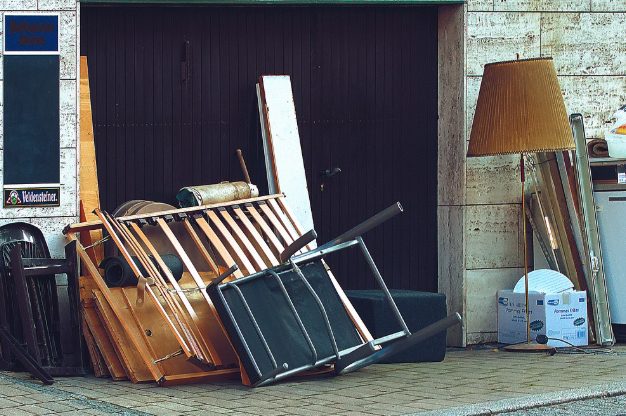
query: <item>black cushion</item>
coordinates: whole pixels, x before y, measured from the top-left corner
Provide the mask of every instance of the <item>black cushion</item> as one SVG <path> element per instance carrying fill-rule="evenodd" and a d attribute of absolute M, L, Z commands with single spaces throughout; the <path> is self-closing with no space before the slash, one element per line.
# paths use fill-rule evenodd
<path fill-rule="evenodd" d="M 444 294 L 413 291 L 407 290 L 390 290 L 391 294 L 401 313 L 410 331 L 414 332 L 445 317 L 447 313 L 446 306 L 446 298 Z M 348 290 L 346 294 L 367 327 L 375 339 L 401 330 L 401 326 L 397 321 L 381 290 Z M 381 362 L 386 363 L 421 362 L 436 362 L 441 361 L 445 358 L 446 346 L 446 332 L 444 331 L 409 349 L 391 356 Z"/>

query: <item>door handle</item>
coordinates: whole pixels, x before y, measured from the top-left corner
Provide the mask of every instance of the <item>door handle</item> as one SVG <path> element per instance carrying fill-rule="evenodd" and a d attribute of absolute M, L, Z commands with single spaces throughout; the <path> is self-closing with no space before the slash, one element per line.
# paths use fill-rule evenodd
<path fill-rule="evenodd" d="M 338 167 L 335 167 L 326 169 L 320 171 L 320 175 L 324 178 L 329 178 L 338 174 L 342 172 L 341 168 Z"/>

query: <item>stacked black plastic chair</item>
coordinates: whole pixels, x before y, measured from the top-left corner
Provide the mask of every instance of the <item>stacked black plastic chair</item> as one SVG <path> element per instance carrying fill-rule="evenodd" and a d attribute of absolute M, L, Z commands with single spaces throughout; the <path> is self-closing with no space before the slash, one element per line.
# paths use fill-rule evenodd
<path fill-rule="evenodd" d="M 0 310 L 0 344 L 2 348 L 0 364 L 4 370 L 27 370 L 47 384 L 51 383 L 53 375 L 80 375 L 85 373 L 80 326 L 79 303 L 75 247 L 70 243 L 66 248 L 66 259 L 51 259 L 48 247 L 41 231 L 33 225 L 25 223 L 14 223 L 0 227 L 0 299 L 2 303 Z"/>

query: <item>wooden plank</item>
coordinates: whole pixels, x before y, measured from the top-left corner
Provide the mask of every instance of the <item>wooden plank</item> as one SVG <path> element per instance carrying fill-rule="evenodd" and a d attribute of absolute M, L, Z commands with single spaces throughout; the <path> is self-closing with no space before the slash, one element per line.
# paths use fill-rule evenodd
<path fill-rule="evenodd" d="M 274 178 L 267 178 L 274 181 L 276 192 L 285 192 L 293 203 L 295 213 L 301 224 L 308 229 L 313 228 L 313 221 L 302 152 L 290 76 L 281 76 L 260 76 L 259 83 L 266 131 L 267 149 L 270 154 L 266 156 L 266 166 L 273 164 Z"/>
<path fill-rule="evenodd" d="M 229 368 L 227 369 L 222 369 L 211 371 L 186 374 L 166 375 L 160 385 L 164 387 L 174 386 L 193 383 L 201 383 L 218 382 L 240 378 L 240 373 L 238 368 Z"/>
<path fill-rule="evenodd" d="M 113 380 L 123 380 L 127 379 L 127 370 L 121 361 L 111 340 L 105 328 L 99 318 L 94 304 L 87 305 L 83 302 L 83 314 L 85 322 L 89 329 L 93 337 L 97 347 L 105 362 L 109 372 Z"/>
<path fill-rule="evenodd" d="M 266 261 L 270 266 L 274 266 L 279 264 L 277 257 L 273 254 L 271 250 L 267 244 L 263 239 L 255 227 L 250 221 L 245 213 L 241 209 L 239 206 L 234 206 L 233 211 L 238 217 L 249 237 Z"/>
<path fill-rule="evenodd" d="M 207 210 L 206 213 L 209 219 L 215 226 L 225 242 L 231 247 L 231 252 L 235 257 L 240 268 L 246 271 L 246 274 L 251 274 L 257 271 L 252 265 L 245 253 L 239 246 L 229 231 L 221 221 L 215 212 L 211 210 Z"/>
<path fill-rule="evenodd" d="M 153 257 L 178 295 L 191 319 L 190 328 L 193 334 L 203 348 L 206 357 L 213 362 L 215 353 L 216 355 L 217 353 L 210 339 L 206 337 L 199 331 L 198 326 L 199 318 L 196 312 L 190 303 L 186 295 L 182 292 L 182 288 L 173 276 L 156 249 L 136 223 L 130 223 L 129 225 Z"/>
<path fill-rule="evenodd" d="M 82 265 L 98 288 L 98 293 L 107 301 L 107 305 L 113 314 L 112 316 L 116 318 L 115 322 L 109 321 L 102 321 L 103 323 L 120 324 L 115 328 L 118 339 L 123 338 L 126 346 L 130 347 L 143 359 L 143 366 L 140 362 L 133 369 L 133 377 L 138 380 L 145 378 L 144 368 L 146 366 L 154 381 L 159 380 L 163 375 L 158 366 L 154 364 L 152 360 L 149 356 L 148 351 L 140 336 L 134 332 L 131 327 L 126 327 L 124 324 L 132 319 L 129 315 L 127 310 L 118 306 L 113 298 L 110 290 L 104 281 L 97 268 L 91 261 L 81 244 L 77 242 L 77 252 L 81 260 Z M 113 305 L 112 309 L 109 305 Z"/>
<path fill-rule="evenodd" d="M 115 313 L 121 311 L 122 307 L 116 300 L 115 307 L 111 306 L 100 291 L 95 290 L 94 294 L 96 301 L 98 315 L 106 330 L 114 348 L 127 373 L 128 378 L 134 383 L 152 381 L 158 381 L 162 376 L 159 370 L 159 377 L 157 378 L 153 375 L 139 351 L 132 347 L 134 343 L 129 338 L 130 333 L 126 331 L 120 320 L 116 317 Z M 132 315 L 126 313 L 126 317 L 131 320 L 124 323 L 128 325 L 132 323 Z M 148 352 L 145 345 L 143 345 L 144 352 Z"/>
<path fill-rule="evenodd" d="M 268 267 L 263 260 L 257 250 L 252 244 L 248 238 L 248 237 L 242 230 L 237 223 L 226 209 L 219 209 L 218 211 L 227 224 L 231 229 L 233 231 L 233 235 L 246 250 L 249 255 L 251 260 L 254 264 L 258 270 L 263 270 Z"/>
<path fill-rule="evenodd" d="M 81 324 L 82 333 L 88 353 L 95 377 L 100 378 L 109 377 L 110 375 L 105 362 L 97 347 L 94 339 L 86 323 L 83 318 L 82 326 Z"/>
<path fill-rule="evenodd" d="M 254 220 L 259 226 L 269 241 L 275 252 L 277 259 L 284 249 L 283 245 L 278 239 L 273 231 L 257 210 L 252 204 L 246 204 L 246 209 L 251 215 Z"/>
<path fill-rule="evenodd" d="M 202 256 L 209 265 L 209 266 L 214 273 L 218 274 L 220 273 L 219 268 L 214 260 L 204 245 L 189 219 L 184 219 L 183 222 L 185 228 L 189 234 Z"/>
<path fill-rule="evenodd" d="M 258 205 L 263 212 L 266 216 L 272 225 L 276 230 L 285 243 L 286 246 L 290 245 L 294 240 L 274 214 L 270 207 L 264 202 L 260 202 Z"/>
<path fill-rule="evenodd" d="M 92 211 L 100 206 L 99 187 L 98 182 L 96 156 L 91 106 L 91 100 L 88 71 L 87 56 L 80 56 L 80 165 L 79 175 L 80 183 L 80 199 L 84 205 L 86 218 L 87 221 L 92 221 L 98 219 Z"/>
<path fill-rule="evenodd" d="M 236 263 L 230 254 L 217 235 L 212 229 L 206 220 L 202 217 L 195 218 L 196 223 L 207 237 L 209 241 L 214 247 L 224 262 L 225 267 L 230 267 Z M 241 270 L 237 270 L 234 274 L 235 277 L 243 277 Z"/>
<path fill-rule="evenodd" d="M 66 226 L 63 230 L 64 235 L 72 234 L 86 231 L 95 230 L 102 230 L 103 226 L 101 221 L 97 220 L 98 221 L 94 221 L 82 222 L 73 224 Z"/>
<path fill-rule="evenodd" d="M 153 356 L 157 359 L 161 359 L 167 356 L 180 352 L 182 354 L 160 361 L 160 365 L 163 370 L 164 378 L 168 375 L 174 375 L 194 373 L 204 373 L 210 369 L 207 365 L 196 365 L 194 360 L 188 360 L 182 352 L 177 340 L 169 330 L 158 310 L 153 304 L 147 303 L 138 307 L 136 303 L 137 292 L 132 287 L 118 288 L 124 299 L 127 307 L 144 336 L 145 342 L 153 352 Z"/>

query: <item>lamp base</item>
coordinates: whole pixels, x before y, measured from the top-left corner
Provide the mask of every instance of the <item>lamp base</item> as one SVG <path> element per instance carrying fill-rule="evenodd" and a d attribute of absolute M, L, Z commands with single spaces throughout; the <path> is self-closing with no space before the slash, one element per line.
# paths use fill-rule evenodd
<path fill-rule="evenodd" d="M 535 342 L 527 342 L 523 343 L 510 345 L 503 347 L 503 350 L 510 352 L 536 352 L 534 353 L 541 352 L 547 352 L 556 351 L 555 347 L 552 347 L 545 344 L 539 344 Z"/>

